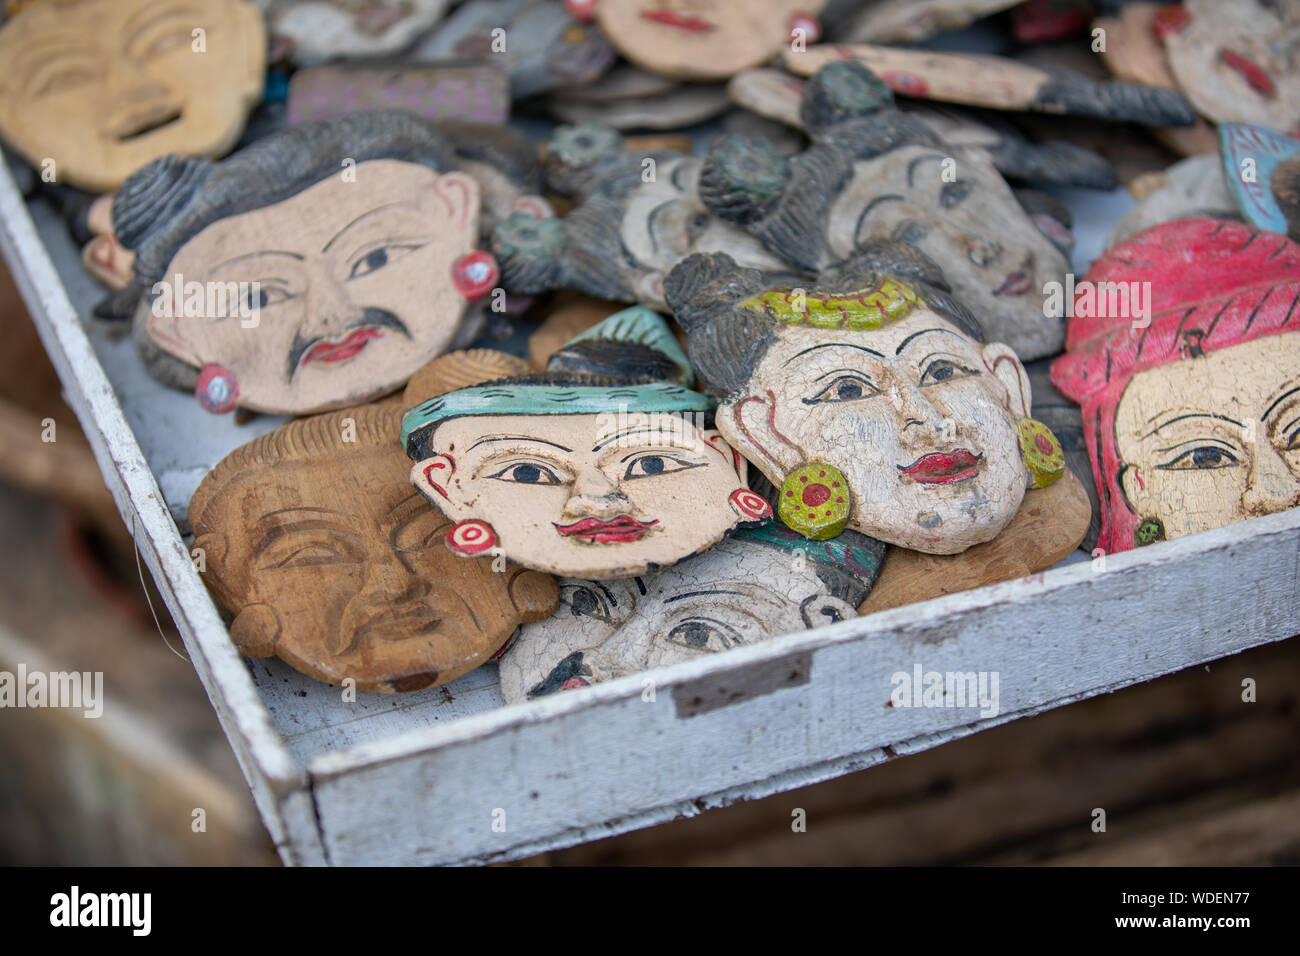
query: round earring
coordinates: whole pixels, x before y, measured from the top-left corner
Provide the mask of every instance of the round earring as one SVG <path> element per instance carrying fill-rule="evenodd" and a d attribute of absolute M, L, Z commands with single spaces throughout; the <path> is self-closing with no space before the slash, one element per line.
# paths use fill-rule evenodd
<path fill-rule="evenodd" d="M 495 287 L 500 276 L 498 264 L 492 255 L 482 250 L 476 250 L 457 259 L 452 265 L 452 277 L 457 290 L 469 301 L 475 301 L 485 295 Z"/>
<path fill-rule="evenodd" d="M 731 492 L 729 500 L 732 507 L 740 516 L 744 523 L 765 523 L 770 519 L 773 513 L 770 505 L 765 498 L 749 489 L 741 488 Z"/>
<path fill-rule="evenodd" d="M 235 408 L 239 393 L 238 384 L 233 372 L 225 366 L 214 364 L 209 364 L 204 366 L 200 372 L 195 389 L 196 398 L 206 411 L 216 414 L 224 414 L 230 412 Z"/>
<path fill-rule="evenodd" d="M 1028 417 L 1018 420 L 1019 440 L 1021 455 L 1030 476 L 1032 488 L 1044 488 L 1060 479 L 1065 474 L 1065 462 L 1062 446 L 1050 428 L 1040 421 Z"/>
<path fill-rule="evenodd" d="M 483 554 L 496 546 L 497 540 L 494 530 L 487 523 L 474 519 L 458 522 L 446 534 L 446 545 L 453 552 L 463 557 L 473 557 Z"/>
<path fill-rule="evenodd" d="M 791 16 L 789 24 L 790 30 L 790 37 L 792 41 L 802 40 L 805 44 L 815 44 L 820 40 L 822 32 L 820 24 L 817 18 L 807 13 L 797 12 Z"/>
<path fill-rule="evenodd" d="M 1165 539 L 1165 530 L 1159 518 L 1149 517 L 1142 520 L 1135 529 L 1134 538 L 1135 546 L 1139 547 L 1148 545 Z"/>
<path fill-rule="evenodd" d="M 812 540 L 825 540 L 839 536 L 846 526 L 850 511 L 850 496 L 847 480 L 839 469 L 828 463 L 814 460 L 804 463 L 792 471 L 783 482 L 779 493 L 778 514 L 783 522 L 795 531 Z"/>

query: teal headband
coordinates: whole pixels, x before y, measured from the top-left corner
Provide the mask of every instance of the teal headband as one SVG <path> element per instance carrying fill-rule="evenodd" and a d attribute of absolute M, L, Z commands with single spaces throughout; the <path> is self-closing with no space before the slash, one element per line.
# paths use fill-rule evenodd
<path fill-rule="evenodd" d="M 402 442 L 409 455 L 413 452 L 413 441 L 447 419 L 465 416 L 521 415 L 526 416 L 566 414 L 711 412 L 715 403 L 707 396 L 677 384 L 659 383 L 619 385 L 580 385 L 515 384 L 506 381 L 459 389 L 426 401 L 406 412 L 402 420 Z"/>

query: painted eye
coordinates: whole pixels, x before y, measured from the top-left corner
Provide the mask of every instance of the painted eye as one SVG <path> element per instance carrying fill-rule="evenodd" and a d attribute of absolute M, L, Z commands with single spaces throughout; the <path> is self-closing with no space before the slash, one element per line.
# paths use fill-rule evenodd
<path fill-rule="evenodd" d="M 83 67 L 69 67 L 60 70 L 43 83 L 36 92 L 35 96 L 43 96 L 50 93 L 60 93 L 73 88 L 84 86 L 95 81 L 99 78 L 97 73 L 91 69 Z"/>
<path fill-rule="evenodd" d="M 694 463 L 665 455 L 655 454 L 648 454 L 636 458 L 629 462 L 623 479 L 632 479 L 652 477 L 676 472 L 693 468 L 701 467 L 703 463 Z"/>
<path fill-rule="evenodd" d="M 867 398 L 879 394 L 879 390 L 864 379 L 856 376 L 846 375 L 835 378 L 821 392 L 809 399 L 801 400 L 806 404 L 847 402 Z"/>
<path fill-rule="evenodd" d="M 949 209 L 954 207 L 966 199 L 970 191 L 970 184 L 961 182 L 952 182 L 944 185 L 940 192 L 939 202 L 942 208 Z"/>
<path fill-rule="evenodd" d="M 689 618 L 675 625 L 668 633 L 667 641 L 692 650 L 703 651 L 718 651 L 741 645 L 745 642 L 736 631 L 718 621 L 706 618 Z"/>
<path fill-rule="evenodd" d="M 917 220 L 904 220 L 893 230 L 892 238 L 899 241 L 915 244 L 924 240 L 929 232 L 929 226 Z"/>
<path fill-rule="evenodd" d="M 263 308 L 294 298 L 291 292 L 276 286 L 253 283 L 244 294 L 243 299 L 244 308 L 249 311 Z"/>
<path fill-rule="evenodd" d="M 1212 470 L 1232 467 L 1239 464 L 1239 459 L 1225 449 L 1210 444 L 1189 449 L 1159 467 L 1168 470 Z"/>
<path fill-rule="evenodd" d="M 573 617 L 588 617 L 608 622 L 611 616 L 609 601 L 597 589 L 584 585 L 568 585 L 560 587 L 561 602 L 569 607 Z"/>
<path fill-rule="evenodd" d="M 544 465 L 528 462 L 509 465 L 498 472 L 487 477 L 503 481 L 525 484 L 550 485 L 559 485 L 561 481 L 554 471 Z"/>
<path fill-rule="evenodd" d="M 920 381 L 921 386 L 941 384 L 976 375 L 980 373 L 956 362 L 944 359 L 939 359 L 926 366 Z"/>
<path fill-rule="evenodd" d="M 419 248 L 423 244 L 408 244 L 384 246 L 371 250 L 355 262 L 349 275 L 349 280 L 356 279 L 380 270 Z"/>

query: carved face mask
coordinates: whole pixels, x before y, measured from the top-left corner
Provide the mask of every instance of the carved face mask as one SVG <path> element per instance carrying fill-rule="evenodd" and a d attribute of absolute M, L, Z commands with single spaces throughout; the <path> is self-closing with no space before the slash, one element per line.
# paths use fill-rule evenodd
<path fill-rule="evenodd" d="M 207 476 L 191 501 L 189 513 L 205 563 L 204 580 L 234 616 L 230 633 L 244 654 L 257 657 L 276 655 L 304 674 L 336 684 L 349 677 L 367 691 L 407 691 L 446 682 L 484 662 L 506 642 L 519 623 L 545 618 L 556 606 L 555 584 L 549 577 L 512 566 L 495 572 L 491 558 L 461 561 L 442 545 L 448 522 L 409 487 L 405 456 L 395 447 L 401 409 L 390 404 L 364 407 L 292 422 L 233 452 Z"/>
<path fill-rule="evenodd" d="M 779 488 L 778 513 L 793 527 L 813 537 L 832 536 L 845 526 L 887 542 L 934 554 L 953 554 L 994 538 L 1015 514 L 1030 483 L 1026 470 L 1037 442 L 1059 476 L 1064 466 L 1054 437 L 1029 417 L 1030 381 L 1014 352 L 1002 343 L 982 344 L 973 336 L 969 318 L 937 311 L 921 296 L 936 294 L 891 277 L 861 276 L 842 291 L 764 289 L 761 274 L 737 270 L 725 257 L 693 257 L 669 276 L 669 299 L 690 337 L 690 352 L 700 377 L 720 399 L 716 422 L 723 435 Z"/>
<path fill-rule="evenodd" d="M 168 273 L 195 282 L 247 289 L 246 313 L 215 317 L 187 314 L 185 298 L 166 304 L 150 309 L 149 336 L 159 347 L 194 366 L 219 365 L 231 369 L 238 383 L 241 405 L 261 411 L 298 412 L 354 401 L 396 386 L 451 342 L 466 300 L 453 279 L 453 262 L 472 251 L 477 235 L 477 184 L 462 173 L 439 174 L 419 164 L 374 159 L 357 166 L 358 185 L 334 177 L 272 206 L 216 222 L 184 245 L 172 261 Z M 301 223 L 295 231 L 282 231 L 285 223 Z"/>
<path fill-rule="evenodd" d="M 115 198 L 113 219 L 120 238 L 136 251 L 136 275 L 146 294 L 136 321 L 147 345 L 199 372 L 197 394 L 207 409 L 220 412 L 238 406 L 262 412 L 301 414 L 360 402 L 398 387 L 423 364 L 448 348 L 459 331 L 467 303 L 495 285 L 496 266 L 486 254 L 473 252 L 478 236 L 479 188 L 465 173 L 438 171 L 451 161 L 437 131 L 410 114 L 369 112 L 280 131 L 219 164 L 177 159 L 161 161 L 133 176 Z M 359 155 L 333 171 L 338 155 Z M 151 365 L 167 381 L 165 362 Z M 272 174 L 250 178 L 273 163 Z"/>
<path fill-rule="evenodd" d="M 851 618 L 877 575 L 885 546 L 850 533 L 833 543 L 811 543 L 777 524 L 753 531 L 742 531 L 699 556 L 655 574 L 614 581 L 561 579 L 559 608 L 553 617 L 525 627 L 500 662 L 501 690 L 507 704 L 603 681 Z"/>
<path fill-rule="evenodd" d="M 250 109 L 260 99 L 265 68 L 266 37 L 259 12 L 248 0 L 52 0 L 28 7 L 0 29 L 0 132 L 30 163 L 52 173 L 56 181 L 92 191 L 111 192 L 135 170 L 157 158 L 174 152 L 222 156 L 237 143 Z"/>
<path fill-rule="evenodd" d="M 1295 305 L 1300 293 L 1300 246 L 1280 235 L 1221 220 L 1195 219 L 1158 224 L 1109 250 L 1083 278 L 1091 285 L 1149 282 L 1150 321 L 1137 323 L 1099 295 L 1093 309 L 1076 300 L 1067 353 L 1053 364 L 1052 377 L 1060 391 L 1082 404 L 1084 431 L 1102 503 L 1101 549 L 1120 551 L 1300 505 L 1300 322 Z"/>
<path fill-rule="evenodd" d="M 672 381 L 651 381 L 626 364 L 623 379 L 559 372 L 564 350 L 546 375 L 461 389 L 415 407 L 404 418 L 403 435 L 413 466 L 410 480 L 432 503 L 456 523 L 447 544 L 463 555 L 482 554 L 495 548 L 524 566 L 570 576 L 610 578 L 643 574 L 709 548 L 740 524 L 767 521 L 771 507 L 745 487 L 743 462 L 707 423 L 708 398 Z M 640 308 L 613 316 L 578 340 L 585 369 L 629 355 L 625 346 L 645 328 L 663 344 L 672 338 L 661 318 Z M 655 355 L 649 348 L 632 354 Z"/>

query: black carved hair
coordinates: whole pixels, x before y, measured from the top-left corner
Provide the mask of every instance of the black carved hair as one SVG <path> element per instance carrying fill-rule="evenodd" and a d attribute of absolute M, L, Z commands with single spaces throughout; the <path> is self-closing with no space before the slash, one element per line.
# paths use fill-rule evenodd
<path fill-rule="evenodd" d="M 743 300 L 774 287 L 770 276 L 756 269 L 741 268 L 726 254 L 694 254 L 677 265 L 664 281 L 668 305 L 689 336 L 689 358 L 700 382 L 720 402 L 743 392 L 777 335 L 779 324 L 761 311 L 734 308 Z M 877 240 L 866 244 L 851 257 L 825 271 L 808 293 L 854 290 L 873 287 L 888 276 L 910 284 L 926 307 L 952 321 L 959 329 L 977 341 L 986 341 L 978 320 L 953 297 L 940 268 L 924 254 L 905 243 L 893 240 Z"/>

